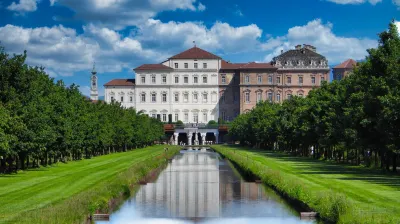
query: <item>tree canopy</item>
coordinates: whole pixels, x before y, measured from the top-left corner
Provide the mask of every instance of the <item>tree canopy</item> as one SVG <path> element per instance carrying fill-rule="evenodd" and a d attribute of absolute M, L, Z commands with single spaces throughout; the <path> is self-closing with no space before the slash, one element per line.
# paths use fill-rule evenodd
<path fill-rule="evenodd" d="M 343 80 L 323 84 L 321 88 L 312 90 L 306 98 L 295 97 L 280 104 L 261 102 L 247 114 L 241 114 L 233 123 L 229 133 L 234 139 L 253 146 L 292 152 L 300 155 L 331 159 L 351 161 L 358 164 L 362 161 L 367 165 L 381 166 L 387 169 L 392 166 L 395 171 L 400 147 L 400 38 L 396 25 L 392 21 L 388 30 L 379 34 L 379 44 L 377 48 L 367 50 L 368 55 L 363 62 L 358 63 L 351 75 Z"/>
<path fill-rule="evenodd" d="M 4 48 L 0 47 L 0 172 L 10 172 L 20 168 L 34 167 L 51 164 L 58 161 L 76 160 L 118 151 L 122 151 L 151 144 L 164 135 L 162 123 L 157 120 L 136 112 L 134 109 L 126 109 L 117 103 L 92 102 L 80 93 L 77 85 L 66 86 L 62 81 L 56 81 L 47 75 L 43 68 L 29 66 L 25 64 L 26 54 L 10 56 L 4 52 Z"/>

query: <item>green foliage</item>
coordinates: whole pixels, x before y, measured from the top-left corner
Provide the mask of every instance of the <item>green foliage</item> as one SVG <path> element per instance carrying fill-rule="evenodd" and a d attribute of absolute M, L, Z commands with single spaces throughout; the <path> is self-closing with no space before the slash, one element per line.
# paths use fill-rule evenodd
<path fill-rule="evenodd" d="M 399 164 L 398 159 L 400 151 L 400 38 L 395 25 L 391 23 L 388 30 L 380 34 L 379 46 L 375 49 L 368 49 L 369 54 L 364 62 L 358 63 L 351 75 L 343 80 L 330 83 L 324 83 L 320 88 L 312 90 L 305 98 L 294 97 L 279 104 L 264 102 L 259 103 L 249 113 L 240 115 L 234 120 L 230 129 L 230 134 L 233 140 L 240 141 L 242 145 L 249 145 L 254 147 L 284 151 L 299 155 L 344 162 L 351 162 L 358 165 L 362 163 L 369 166 L 393 168 L 394 172 Z"/>
<path fill-rule="evenodd" d="M 133 109 L 124 109 L 118 103 L 106 104 L 102 102 L 92 103 L 81 95 L 76 85 L 67 86 L 61 81 L 56 82 L 45 73 L 42 68 L 30 67 L 25 64 L 26 54 L 9 57 L 0 47 L 0 163 L 0 173 L 7 172 L 12 172 L 30 167 L 45 166 L 59 161 L 78 160 L 84 157 L 88 158 L 113 152 L 119 152 L 138 147 L 150 145 L 164 135 L 162 122 L 137 112 Z"/>
<path fill-rule="evenodd" d="M 400 219 L 399 194 L 397 186 L 400 182 L 400 178 L 396 176 L 390 176 L 382 174 L 378 172 L 371 173 L 370 169 L 351 166 L 345 166 L 337 164 L 305 158 L 289 156 L 283 153 L 253 149 L 219 145 L 212 148 L 225 157 L 239 165 L 242 169 L 254 174 L 260 178 L 264 183 L 272 187 L 282 195 L 292 200 L 298 204 L 307 206 L 313 211 L 318 212 L 319 216 L 328 221 L 335 223 L 399 223 Z"/>
<path fill-rule="evenodd" d="M 212 120 L 211 119 L 208 123 L 208 125 L 214 125 L 218 124 L 216 121 Z"/>

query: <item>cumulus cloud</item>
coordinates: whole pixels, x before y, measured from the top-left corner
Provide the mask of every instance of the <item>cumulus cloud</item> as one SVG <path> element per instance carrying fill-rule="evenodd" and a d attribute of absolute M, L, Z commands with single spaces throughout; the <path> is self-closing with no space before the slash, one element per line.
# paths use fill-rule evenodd
<path fill-rule="evenodd" d="M 393 0 L 393 4 L 394 4 L 399 7 L 400 10 L 400 0 Z"/>
<path fill-rule="evenodd" d="M 62 5 L 71 8 L 75 13 L 75 18 L 89 23 L 93 23 L 107 27 L 119 30 L 129 26 L 136 26 L 145 22 L 150 18 L 152 18 L 158 13 L 164 11 L 184 10 L 197 11 L 204 11 L 207 7 L 201 3 L 197 3 L 197 0 L 84 0 L 86 1 L 78 0 L 50 0 L 51 5 Z"/>
<path fill-rule="evenodd" d="M 368 2 L 373 5 L 377 5 L 375 4 L 382 2 L 382 0 L 326 0 L 332 2 L 339 4 L 362 4 Z M 400 1 L 398 0 L 392 0 L 395 1 Z"/>
<path fill-rule="evenodd" d="M 329 23 L 324 24 L 320 19 L 316 19 L 307 23 L 305 26 L 297 26 L 289 29 L 287 34 L 284 36 L 269 40 L 266 44 L 268 44 L 272 41 L 276 41 L 271 46 L 278 45 L 279 40 L 280 42 L 279 46 L 274 49 L 272 53 L 268 54 L 265 58 L 266 61 L 270 61 L 273 57 L 279 55 L 282 49 L 285 51 L 293 48 L 298 44 L 310 44 L 317 47 L 317 52 L 327 57 L 330 63 L 338 63 L 348 58 L 352 58 L 356 60 L 363 59 L 367 54 L 366 49 L 376 47 L 378 44 L 376 40 L 366 38 L 344 37 L 336 35 L 332 32 L 333 25 Z"/>
<path fill-rule="evenodd" d="M 253 24 L 247 26 L 235 27 L 232 26 L 227 23 L 217 22 L 208 29 L 203 23 L 189 22 L 180 23 L 172 21 L 164 23 L 159 20 L 149 19 L 147 22 L 139 27 L 136 37 L 145 47 L 154 48 L 172 53 L 193 46 L 193 41 L 196 41 L 197 45 L 205 49 L 213 51 L 218 51 L 222 53 L 236 53 L 246 51 L 251 51 L 256 50 L 260 43 L 259 38 L 261 37 L 262 31 L 257 25 Z"/>
<path fill-rule="evenodd" d="M 61 25 L 52 27 L 24 28 L 12 25 L 7 25 L 0 28 L 0 40 L 7 52 L 21 54 L 24 50 L 28 51 L 27 63 L 31 65 L 44 66 L 51 76 L 70 76 L 79 71 L 84 71 L 89 69 L 94 61 L 96 61 L 99 72 L 118 72 L 124 69 L 132 69 L 133 63 L 142 63 L 148 60 L 155 60 L 163 58 L 157 52 L 150 50 L 144 50 L 138 41 L 127 37 L 124 38 L 115 31 L 110 30 L 106 28 L 99 28 L 92 25 L 84 26 L 84 34 L 78 35 L 74 29 L 66 28 Z"/>
<path fill-rule="evenodd" d="M 37 0 L 19 0 L 19 3 L 13 2 L 7 7 L 8 10 L 18 12 L 16 13 L 22 14 L 28 12 L 32 12 L 37 10 Z"/>
<path fill-rule="evenodd" d="M 377 47 L 377 41 L 365 38 L 343 37 L 334 34 L 330 23 L 323 24 L 319 19 L 311 21 L 305 25 L 290 28 L 285 36 L 279 36 L 263 35 L 263 31 L 255 24 L 237 27 L 217 21 L 210 28 L 199 22 L 176 22 L 172 21 L 165 23 L 159 20 L 149 19 L 144 23 L 138 26 L 128 35 L 124 35 L 117 31 L 106 27 L 90 24 L 83 26 L 83 33 L 79 34 L 73 29 L 62 26 L 30 28 L 8 25 L 0 28 L 0 40 L 8 53 L 22 53 L 25 49 L 29 52 L 27 62 L 31 65 L 44 66 L 52 77 L 61 76 L 69 76 L 81 71 L 88 71 L 95 61 L 98 73 L 109 72 L 119 72 L 131 69 L 143 63 L 159 63 L 169 57 L 193 46 L 193 40 L 200 47 L 219 55 L 243 53 L 249 54 L 249 58 L 253 53 L 266 55 L 264 60 L 269 61 L 283 50 L 288 50 L 299 44 L 311 44 L 317 47 L 317 51 L 326 57 L 332 63 L 338 63 L 348 58 L 361 59 L 366 55 L 366 48 Z"/>

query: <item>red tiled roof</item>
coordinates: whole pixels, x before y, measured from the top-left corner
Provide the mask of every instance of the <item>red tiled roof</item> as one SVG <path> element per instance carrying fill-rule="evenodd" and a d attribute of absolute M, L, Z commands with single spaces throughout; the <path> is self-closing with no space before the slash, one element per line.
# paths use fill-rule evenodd
<path fill-rule="evenodd" d="M 135 79 L 115 79 L 103 85 L 106 86 L 134 86 L 135 84 Z"/>
<path fill-rule="evenodd" d="M 254 62 L 244 63 L 230 63 L 223 60 L 221 64 L 221 69 L 274 69 L 275 67 L 270 63 L 258 63 Z"/>
<path fill-rule="evenodd" d="M 274 69 L 275 67 L 270 63 L 261 63 L 252 62 L 248 63 L 240 67 L 240 69 Z"/>
<path fill-rule="evenodd" d="M 213 54 L 197 47 L 193 47 L 183 52 L 171 57 L 170 59 L 221 59 L 220 57 Z"/>
<path fill-rule="evenodd" d="M 169 67 L 162 64 L 144 64 L 134 69 L 135 70 L 168 70 L 173 69 Z"/>
<path fill-rule="evenodd" d="M 224 60 L 222 60 L 221 63 L 221 69 L 238 69 L 242 66 L 246 64 L 247 63 L 231 63 Z"/>
<path fill-rule="evenodd" d="M 352 59 L 349 59 L 340 64 L 334 67 L 334 68 L 345 69 L 352 69 L 357 63 L 356 61 Z"/>

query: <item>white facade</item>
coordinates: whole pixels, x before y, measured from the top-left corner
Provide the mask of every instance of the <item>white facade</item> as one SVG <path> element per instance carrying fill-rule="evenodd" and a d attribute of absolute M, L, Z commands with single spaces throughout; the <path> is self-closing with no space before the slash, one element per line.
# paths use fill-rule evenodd
<path fill-rule="evenodd" d="M 219 113 L 218 102 L 218 72 L 221 66 L 221 59 L 169 59 L 161 64 L 169 67 L 154 69 L 136 69 L 135 85 L 114 85 L 110 84 L 105 86 L 105 101 L 108 103 L 114 100 L 121 103 L 125 107 L 133 107 L 137 110 L 156 118 L 159 113 L 162 122 L 168 122 L 168 115 L 172 113 L 172 122 L 180 120 L 185 123 L 207 123 L 211 120 L 217 121 Z"/>

